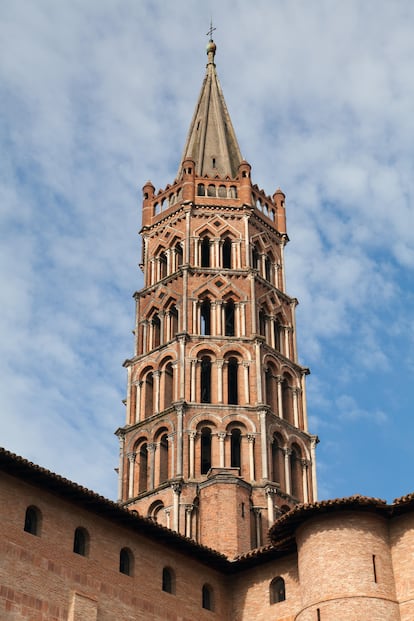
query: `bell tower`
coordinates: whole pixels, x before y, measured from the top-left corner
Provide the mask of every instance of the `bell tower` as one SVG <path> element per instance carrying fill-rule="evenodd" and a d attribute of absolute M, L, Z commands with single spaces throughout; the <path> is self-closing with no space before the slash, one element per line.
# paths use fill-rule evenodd
<path fill-rule="evenodd" d="M 243 160 L 216 72 L 215 60 L 216 46 L 211 38 L 207 46 L 208 65 L 175 181 L 157 192 L 149 180 L 143 187 L 142 222 L 142 265 L 145 286 L 136 293 L 135 355 L 124 362 L 128 375 L 125 425 L 116 432 L 120 440 L 119 501 L 124 506 L 223 553 L 231 558 L 267 543 L 267 531 L 277 517 L 297 503 L 316 501 L 315 446 L 318 438 L 308 433 L 305 390 L 306 369 L 298 362 L 295 327 L 296 299 L 287 295 L 285 287 L 284 248 L 287 240 L 284 193 L 278 188 L 271 197 L 251 181 L 251 166 Z"/>

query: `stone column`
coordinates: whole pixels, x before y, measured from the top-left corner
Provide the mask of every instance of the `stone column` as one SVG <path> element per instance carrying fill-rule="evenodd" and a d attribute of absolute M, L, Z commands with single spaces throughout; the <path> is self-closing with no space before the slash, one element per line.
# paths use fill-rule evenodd
<path fill-rule="evenodd" d="M 308 469 L 308 462 L 305 458 L 301 460 L 302 470 L 302 479 L 303 495 L 303 499 L 304 503 L 308 503 L 309 501 L 308 488 L 308 479 L 307 475 Z"/>
<path fill-rule="evenodd" d="M 137 383 L 135 387 L 136 391 L 135 410 L 135 419 L 134 423 L 136 423 L 140 421 L 140 411 L 141 399 L 142 381 L 137 382 Z"/>
<path fill-rule="evenodd" d="M 124 464 L 124 458 L 125 434 L 121 432 L 118 433 L 119 445 L 119 456 L 118 479 L 118 502 L 121 502 L 123 499 L 123 486 Z"/>
<path fill-rule="evenodd" d="M 282 384 L 283 380 L 281 376 L 277 376 L 276 378 L 277 384 L 277 394 L 278 410 L 278 414 L 281 419 L 285 418 L 284 417 L 283 407 L 282 392 Z"/>
<path fill-rule="evenodd" d="M 194 480 L 195 476 L 195 439 L 197 435 L 197 431 L 191 431 L 189 434 L 189 478 Z"/>
<path fill-rule="evenodd" d="M 302 404 L 303 424 L 303 428 L 305 432 L 308 432 L 308 423 L 307 408 L 306 389 L 305 378 L 305 374 L 302 374 L 301 378 L 302 400 Z"/>
<path fill-rule="evenodd" d="M 260 547 L 262 544 L 261 523 L 261 509 L 256 507 L 252 510 L 254 511 L 255 519 L 256 541 L 256 547 Z"/>
<path fill-rule="evenodd" d="M 196 300 L 193 300 L 192 305 L 192 315 L 193 313 L 192 322 L 192 332 L 196 334 L 200 334 L 201 330 L 201 326 L 200 307 Z"/>
<path fill-rule="evenodd" d="M 298 404 L 298 397 L 299 389 L 297 388 L 293 388 L 292 391 L 293 411 L 294 426 L 298 428 L 299 426 Z"/>
<path fill-rule="evenodd" d="M 143 332 L 142 343 L 142 353 L 146 353 L 148 350 L 148 322 L 144 320 L 142 328 Z"/>
<path fill-rule="evenodd" d="M 221 404 L 223 403 L 223 372 L 224 360 L 219 359 L 216 361 L 217 371 L 217 395 L 218 403 Z"/>
<path fill-rule="evenodd" d="M 128 498 L 132 498 L 134 494 L 134 466 L 135 462 L 136 454 L 135 452 L 131 452 L 127 454 L 127 457 L 129 461 L 128 485 Z"/>
<path fill-rule="evenodd" d="M 188 504 L 190 505 L 185 505 L 185 536 L 189 538 L 191 538 L 191 517 L 193 509 L 193 504 Z"/>
<path fill-rule="evenodd" d="M 166 524 L 167 528 L 171 529 L 171 513 L 170 508 L 166 508 L 165 510 L 166 520 Z"/>
<path fill-rule="evenodd" d="M 247 438 L 248 442 L 249 452 L 249 466 L 250 480 L 253 481 L 255 480 L 255 473 L 254 452 L 254 446 L 255 438 L 253 434 L 248 434 Z"/>
<path fill-rule="evenodd" d="M 181 406 L 176 407 L 177 415 L 177 462 L 176 475 L 180 477 L 183 475 L 183 407 Z"/>
<path fill-rule="evenodd" d="M 288 358 L 290 358 L 289 336 L 289 328 L 286 326 L 283 327 L 284 337 L 284 349 L 283 354 Z"/>
<path fill-rule="evenodd" d="M 160 376 L 161 372 L 157 370 L 158 371 L 153 371 L 154 383 L 154 397 L 155 413 L 158 413 L 160 410 Z"/>
<path fill-rule="evenodd" d="M 245 302 L 240 302 L 240 317 L 241 315 L 240 324 L 240 336 L 245 336 L 246 334 L 246 307 Z"/>
<path fill-rule="evenodd" d="M 260 417 L 261 442 L 261 449 L 262 471 L 262 479 L 268 479 L 268 467 L 267 448 L 267 444 L 266 421 L 266 411 L 261 411 L 259 415 Z"/>
<path fill-rule="evenodd" d="M 274 489 L 270 487 L 266 487 L 265 491 L 266 493 L 267 499 L 268 519 L 269 523 L 269 527 L 272 525 L 275 519 L 274 514 L 274 504 L 273 499 L 274 493 Z"/>
<path fill-rule="evenodd" d="M 155 485 L 155 451 L 156 447 L 155 443 L 148 443 L 147 445 L 147 449 L 149 456 L 149 488 L 150 490 L 154 489 Z"/>
<path fill-rule="evenodd" d="M 319 442 L 319 438 L 315 435 L 311 435 L 311 462 L 312 484 L 312 502 L 316 502 L 318 497 L 317 488 L 316 465 L 316 444 Z"/>
<path fill-rule="evenodd" d="M 260 357 L 261 359 L 261 345 L 259 341 L 256 341 L 255 346 L 256 361 L 257 391 L 257 399 L 258 403 L 263 403 L 262 388 L 262 367 Z"/>
<path fill-rule="evenodd" d="M 215 335 L 222 335 L 223 333 L 223 324 L 224 326 L 222 319 L 224 318 L 222 317 L 223 311 L 223 305 L 221 300 L 217 300 L 216 303 L 216 312 L 214 313 L 215 317 Z"/>
<path fill-rule="evenodd" d="M 185 377 L 186 373 L 185 364 L 185 336 L 179 337 L 180 357 L 180 392 L 178 398 L 181 399 L 185 399 Z"/>
<path fill-rule="evenodd" d="M 169 468 L 170 476 L 173 477 L 176 475 L 175 468 L 175 449 L 174 434 L 170 434 L 167 436 L 168 444 L 169 448 L 170 446 L 169 455 L 169 462 L 170 460 Z"/>
<path fill-rule="evenodd" d="M 171 329 L 171 315 L 170 310 L 166 311 L 164 315 L 165 315 L 165 342 L 169 342 L 171 339 L 172 330 Z"/>
<path fill-rule="evenodd" d="M 245 404 L 249 404 L 250 402 L 249 380 L 249 363 L 245 362 L 242 363 L 243 369 L 243 373 L 245 396 Z"/>
<path fill-rule="evenodd" d="M 224 432 L 218 432 L 219 446 L 219 450 L 220 468 L 224 468 L 225 466 L 225 443 L 226 433 Z"/>
<path fill-rule="evenodd" d="M 190 396 L 190 401 L 195 403 L 196 399 L 196 372 L 197 360 L 192 358 L 190 362 L 191 366 L 191 375 Z"/>
<path fill-rule="evenodd" d="M 178 361 L 174 361 L 171 363 L 173 375 L 173 389 L 172 400 L 173 402 L 179 400 L 178 389 L 178 383 L 179 365 Z"/>
<path fill-rule="evenodd" d="M 173 530 L 179 533 L 179 504 L 181 491 L 182 487 L 181 483 L 172 483 L 173 495 Z"/>
<path fill-rule="evenodd" d="M 210 305 L 210 331 L 212 336 L 216 336 L 218 334 L 218 330 L 217 325 L 218 325 L 217 318 L 217 312 L 218 308 L 217 303 L 216 301 L 212 301 Z"/>
<path fill-rule="evenodd" d="M 285 450 L 284 448 L 284 458 L 285 472 L 286 492 L 291 495 L 291 480 L 290 463 L 291 449 L 286 448 Z"/>

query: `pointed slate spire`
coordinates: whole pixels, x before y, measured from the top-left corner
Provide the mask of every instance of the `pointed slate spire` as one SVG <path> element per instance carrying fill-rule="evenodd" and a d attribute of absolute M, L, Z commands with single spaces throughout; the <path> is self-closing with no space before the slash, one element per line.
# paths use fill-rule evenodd
<path fill-rule="evenodd" d="M 233 178 L 237 175 L 238 168 L 243 158 L 241 154 L 216 71 L 214 60 L 216 49 L 214 41 L 210 38 L 207 47 L 208 62 L 205 76 L 188 135 L 180 165 L 179 173 L 181 173 L 183 161 L 190 158 L 196 162 L 195 171 L 197 176 L 209 175 L 211 177 L 219 176 L 224 177 L 228 175 Z"/>

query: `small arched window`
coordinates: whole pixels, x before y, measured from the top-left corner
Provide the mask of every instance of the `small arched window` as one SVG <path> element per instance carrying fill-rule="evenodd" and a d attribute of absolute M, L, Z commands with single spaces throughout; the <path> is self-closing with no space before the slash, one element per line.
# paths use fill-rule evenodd
<path fill-rule="evenodd" d="M 211 361 L 208 356 L 204 356 L 201 361 L 201 397 L 200 401 L 203 403 L 211 403 Z"/>
<path fill-rule="evenodd" d="M 167 434 L 164 434 L 161 438 L 159 445 L 159 475 L 160 483 L 164 482 L 164 481 L 168 480 L 169 451 L 168 438 Z"/>
<path fill-rule="evenodd" d="M 236 428 L 231 431 L 231 467 L 235 467 L 240 468 L 241 466 L 241 430 Z"/>
<path fill-rule="evenodd" d="M 271 261 L 269 257 L 266 257 L 265 260 L 265 277 L 268 282 L 272 282 L 272 278 L 271 277 L 272 273 L 271 268 L 272 266 Z"/>
<path fill-rule="evenodd" d="M 270 584 L 270 604 L 275 604 L 280 602 L 285 601 L 286 597 L 285 590 L 285 582 L 283 578 L 279 576 L 273 579 Z"/>
<path fill-rule="evenodd" d="M 181 245 L 182 244 L 178 242 L 175 247 L 176 257 L 176 265 L 177 269 L 181 267 L 183 263 L 183 249 Z"/>
<path fill-rule="evenodd" d="M 160 279 L 161 279 L 167 276 L 167 258 L 165 253 L 161 252 L 159 256 L 160 272 Z"/>
<path fill-rule="evenodd" d="M 205 299 L 202 303 L 200 308 L 201 324 L 201 335 L 205 336 L 211 334 L 211 304 L 209 299 Z"/>
<path fill-rule="evenodd" d="M 152 331 L 153 329 L 152 347 L 154 348 L 158 347 L 161 343 L 161 322 L 158 314 L 154 314 L 153 318 L 152 319 Z"/>
<path fill-rule="evenodd" d="M 256 245 L 254 245 L 252 249 L 252 268 L 260 271 L 260 256 L 259 251 Z"/>
<path fill-rule="evenodd" d="M 83 556 L 87 556 L 89 551 L 89 535 L 86 529 L 81 527 L 77 527 L 74 534 L 73 551 L 75 553 Z"/>
<path fill-rule="evenodd" d="M 207 193 L 209 197 L 215 197 L 216 195 L 216 189 L 215 185 L 211 184 L 209 184 L 207 189 Z"/>
<path fill-rule="evenodd" d="M 164 566 L 162 574 L 162 589 L 165 593 L 175 594 L 175 575 L 172 569 Z"/>
<path fill-rule="evenodd" d="M 222 185 L 220 185 L 218 189 L 218 196 L 222 198 L 226 198 L 227 196 L 227 190 L 226 186 Z"/>
<path fill-rule="evenodd" d="M 204 237 L 202 240 L 201 245 L 201 267 L 210 267 L 210 241 L 208 237 Z"/>
<path fill-rule="evenodd" d="M 175 337 L 178 331 L 178 311 L 175 305 L 174 305 L 170 307 L 171 337 Z"/>
<path fill-rule="evenodd" d="M 120 552 L 119 563 L 119 572 L 129 576 L 133 576 L 133 555 L 131 551 L 127 548 L 123 548 Z"/>
<path fill-rule="evenodd" d="M 201 474 L 207 474 L 211 467 L 211 429 L 208 427 L 204 427 L 201 431 Z"/>
<path fill-rule="evenodd" d="M 201 184 L 198 184 L 197 192 L 198 196 L 204 196 L 205 194 L 205 188 L 204 184 L 200 183 Z"/>
<path fill-rule="evenodd" d="M 41 514 L 38 508 L 34 506 L 29 506 L 26 510 L 25 516 L 24 527 L 24 531 L 34 535 L 39 536 L 40 534 Z"/>
<path fill-rule="evenodd" d="M 228 365 L 227 369 L 228 373 L 228 404 L 232 404 L 234 405 L 238 404 L 238 362 L 236 358 L 232 357 L 228 360 Z"/>
<path fill-rule="evenodd" d="M 209 585 L 205 584 L 202 588 L 202 607 L 205 609 L 213 611 L 213 593 L 212 589 Z"/>
<path fill-rule="evenodd" d="M 232 244 L 230 239 L 226 238 L 223 243 L 222 250 L 222 262 L 223 268 L 227 268 L 230 269 L 231 267 L 231 254 Z"/>
<path fill-rule="evenodd" d="M 140 447 L 138 455 L 139 470 L 138 489 L 138 494 L 147 490 L 148 468 L 148 452 L 147 443 L 144 442 Z"/>
<path fill-rule="evenodd" d="M 229 300 L 225 306 L 225 336 L 234 336 L 235 332 L 235 308 L 233 300 Z"/>

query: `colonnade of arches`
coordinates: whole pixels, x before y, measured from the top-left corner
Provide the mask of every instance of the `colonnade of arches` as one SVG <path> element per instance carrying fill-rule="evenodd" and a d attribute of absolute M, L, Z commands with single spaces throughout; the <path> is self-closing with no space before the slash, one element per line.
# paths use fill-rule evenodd
<path fill-rule="evenodd" d="M 197 183 L 197 196 L 202 196 L 224 198 L 237 198 L 238 195 L 237 190 L 237 186 L 233 185 L 229 185 L 210 183 Z"/>
<path fill-rule="evenodd" d="M 261 277 L 276 287 L 282 288 L 282 277 L 280 265 L 273 252 L 267 249 L 257 240 L 251 243 L 250 258 L 245 256 L 244 248 L 245 240 L 241 237 L 235 237 L 234 232 L 227 231 L 219 235 L 208 228 L 191 237 L 190 255 L 194 267 L 224 269 L 242 269 L 250 260 L 250 267 L 256 270 Z M 160 244 L 147 259 L 147 286 L 154 284 L 179 270 L 183 263 L 184 255 L 183 240 L 174 237 L 170 245 Z"/>
<path fill-rule="evenodd" d="M 191 480 L 206 476 L 211 468 L 237 468 L 245 480 L 255 481 L 258 475 L 267 478 L 283 492 L 305 502 L 309 500 L 309 484 L 310 462 L 305 450 L 295 438 L 287 439 L 278 431 L 274 432 L 261 448 L 267 462 L 268 472 L 256 472 L 261 463 L 261 455 L 255 454 L 257 433 L 250 432 L 241 421 L 233 421 L 224 428 L 219 428 L 214 421 L 207 418 L 199 422 L 195 429 L 189 430 L 184 434 L 185 450 L 185 477 Z M 177 455 L 176 436 L 165 427 L 161 427 L 149 438 L 148 434 L 142 435 L 135 443 L 132 451 L 128 453 L 128 498 L 133 498 L 145 492 L 153 490 L 177 476 L 177 467 L 175 460 Z"/>
<path fill-rule="evenodd" d="M 304 424 L 301 403 L 302 391 L 297 379 L 287 370 L 281 371 L 279 366 L 271 360 L 267 362 L 264 372 L 265 390 L 265 402 L 273 413 L 294 426 L 302 428 Z"/>
<path fill-rule="evenodd" d="M 148 317 L 140 321 L 139 326 L 138 349 L 139 353 L 146 353 L 172 340 L 180 330 L 180 320 L 179 311 L 175 303 L 172 302 L 162 309 L 153 308 Z"/>

